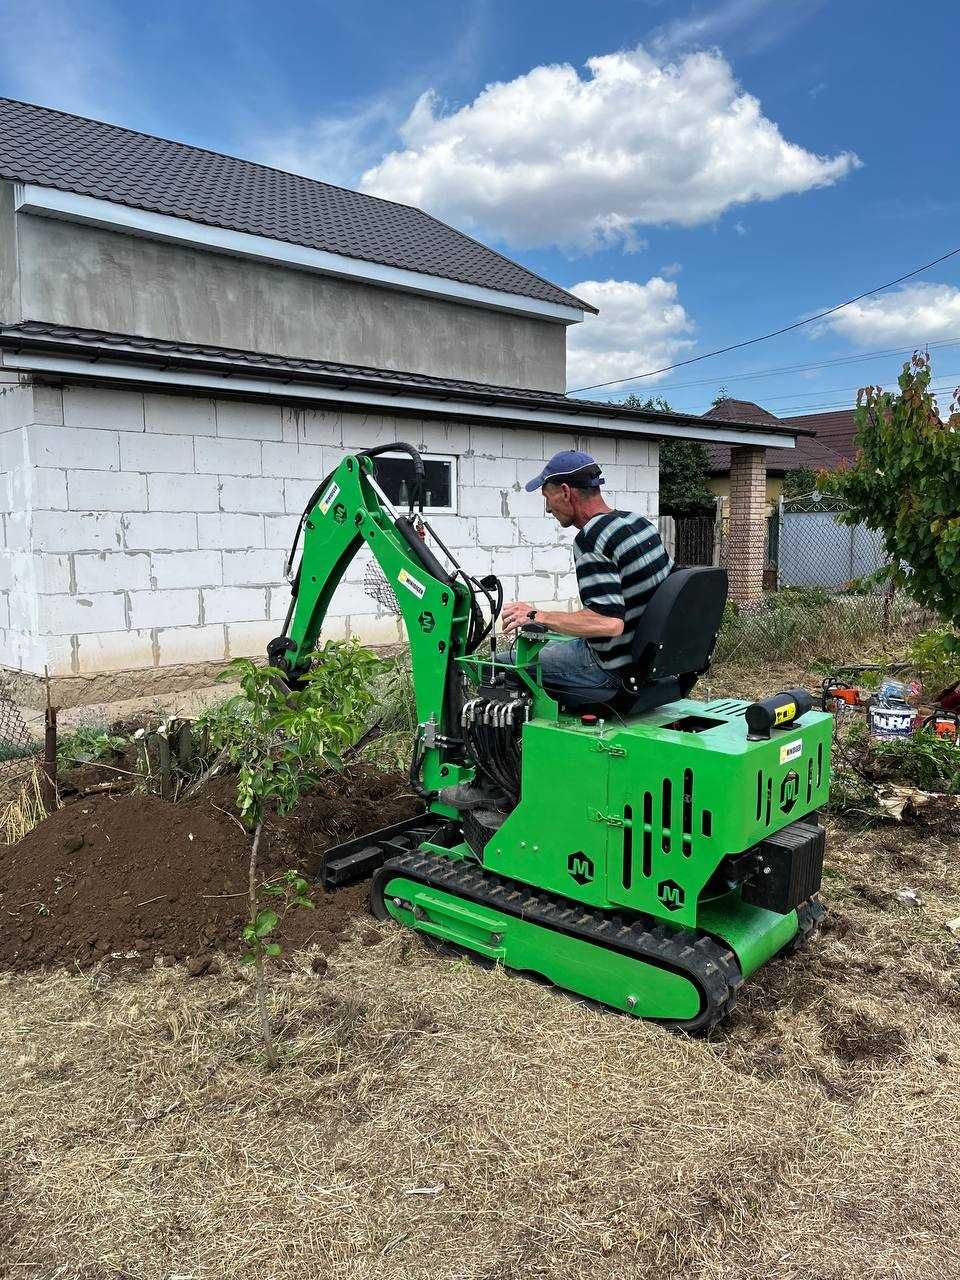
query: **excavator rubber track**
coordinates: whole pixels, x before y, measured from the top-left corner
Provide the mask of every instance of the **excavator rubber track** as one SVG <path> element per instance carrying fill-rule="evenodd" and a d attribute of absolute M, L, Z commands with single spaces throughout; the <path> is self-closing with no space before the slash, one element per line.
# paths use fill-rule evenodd
<path fill-rule="evenodd" d="M 733 1008 L 743 979 L 733 952 L 702 931 L 665 925 L 650 918 L 633 919 L 600 912 L 498 876 L 469 861 L 414 851 L 388 858 L 374 876 L 371 887 L 371 904 L 374 915 L 381 920 L 395 918 L 388 905 L 398 905 L 390 890 L 391 882 L 411 881 L 482 908 L 488 908 L 524 922 L 637 960 L 643 965 L 680 975 L 694 985 L 700 996 L 700 1011 L 690 1019 L 663 1019 L 664 1024 L 689 1033 L 705 1033 L 722 1021 Z M 511 968 L 509 956 L 502 963 Z"/>

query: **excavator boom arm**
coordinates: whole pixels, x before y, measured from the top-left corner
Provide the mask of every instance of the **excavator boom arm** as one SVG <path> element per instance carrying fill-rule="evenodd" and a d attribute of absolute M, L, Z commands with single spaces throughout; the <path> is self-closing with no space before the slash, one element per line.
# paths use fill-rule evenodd
<path fill-rule="evenodd" d="M 424 790 L 432 792 L 470 776 L 470 771 L 448 761 L 442 742 L 459 734 L 459 700 L 455 659 L 468 651 L 473 602 L 468 584 L 444 567 L 419 535 L 412 519 L 394 512 L 373 477 L 373 457 L 364 453 L 346 457 L 317 489 L 302 517 L 302 555 L 292 585 L 292 600 L 282 635 L 268 645 L 269 659 L 292 683 L 307 670 L 334 595 L 355 555 L 367 545 L 394 593 L 409 639 L 417 719 L 421 726 L 431 725 L 430 739 L 440 746 L 422 742 L 418 766 Z"/>

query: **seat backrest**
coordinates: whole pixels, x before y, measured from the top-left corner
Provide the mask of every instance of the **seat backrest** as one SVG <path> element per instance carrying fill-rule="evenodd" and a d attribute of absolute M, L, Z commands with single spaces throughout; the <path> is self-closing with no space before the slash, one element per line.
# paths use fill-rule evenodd
<path fill-rule="evenodd" d="M 676 568 L 659 586 L 647 605 L 638 623 L 633 640 L 633 666 L 629 673 L 631 686 L 676 678 L 693 677 L 689 684 L 708 667 L 722 619 L 728 588 L 727 572 L 723 569 L 712 567 Z"/>

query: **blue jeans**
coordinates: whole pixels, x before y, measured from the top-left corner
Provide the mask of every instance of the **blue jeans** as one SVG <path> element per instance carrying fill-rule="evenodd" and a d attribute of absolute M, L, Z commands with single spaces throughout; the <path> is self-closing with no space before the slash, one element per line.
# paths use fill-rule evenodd
<path fill-rule="evenodd" d="M 539 654 L 541 679 L 545 689 L 563 705 L 575 708 L 606 702 L 622 688 L 618 676 L 603 667 L 585 639 L 578 638 L 568 641 L 552 641 L 543 646 Z"/>

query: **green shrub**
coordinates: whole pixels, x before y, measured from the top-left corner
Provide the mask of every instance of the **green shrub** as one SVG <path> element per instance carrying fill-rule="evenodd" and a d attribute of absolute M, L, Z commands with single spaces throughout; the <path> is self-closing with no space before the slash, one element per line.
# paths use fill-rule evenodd
<path fill-rule="evenodd" d="M 960 413 L 942 421 L 932 389 L 930 356 L 917 352 L 903 367 L 895 393 L 871 386 L 858 391 L 856 415 L 857 458 L 853 463 L 817 477 L 823 492 L 843 500 L 842 521 L 850 526 L 862 523 L 882 533 L 893 580 L 907 587 L 914 598 L 948 622 L 960 627 L 960 518 L 957 514 L 957 485 L 960 474 Z"/>
<path fill-rule="evenodd" d="M 927 731 L 922 731 L 909 738 L 885 740 L 873 743 L 873 754 L 879 770 L 894 781 L 906 782 L 926 791 L 960 794 L 960 745 Z"/>
<path fill-rule="evenodd" d="M 907 650 L 907 659 L 918 672 L 930 692 L 935 693 L 960 679 L 960 637 L 949 627 L 943 626 L 922 633 L 913 639 Z"/>
<path fill-rule="evenodd" d="M 219 678 L 240 682 L 242 702 L 231 698 L 229 707 L 208 725 L 237 771 L 236 806 L 241 819 L 251 834 L 248 919 L 243 929 L 244 961 L 253 965 L 258 1014 L 267 1065 L 272 1068 L 279 1064 L 266 1001 L 266 962 L 279 956 L 282 948 L 273 935 L 281 917 L 276 911 L 259 909 L 258 851 L 267 812 L 288 814 L 325 768 L 340 766 L 343 749 L 356 739 L 374 699 L 373 685 L 384 664 L 355 641 L 327 642 L 316 653 L 299 689 L 289 689 L 277 671 L 241 657 L 232 661 Z M 294 871 L 282 878 L 287 889 L 293 890 L 293 905 L 311 907 L 304 879 Z"/>
<path fill-rule="evenodd" d="M 67 766 L 76 764 L 94 762 L 122 752 L 127 744 L 127 739 L 123 736 L 111 733 L 105 727 L 91 723 L 80 725 L 68 734 L 60 738 L 57 748 L 57 756 L 60 763 Z"/>

